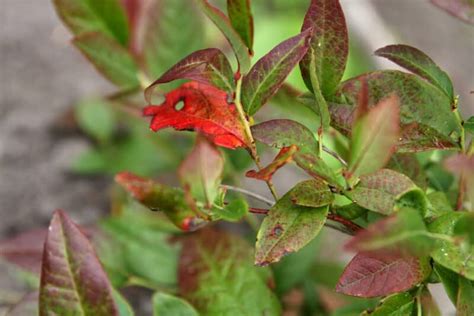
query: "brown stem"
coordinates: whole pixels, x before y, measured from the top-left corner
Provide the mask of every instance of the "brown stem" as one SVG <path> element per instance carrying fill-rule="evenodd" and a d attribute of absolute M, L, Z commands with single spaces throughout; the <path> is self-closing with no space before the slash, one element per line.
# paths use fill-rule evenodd
<path fill-rule="evenodd" d="M 249 212 L 254 214 L 258 214 L 267 215 L 269 211 L 268 209 L 257 208 L 253 207 L 249 207 Z"/>
<path fill-rule="evenodd" d="M 464 197 L 466 188 L 466 183 L 465 179 L 464 174 L 460 174 L 462 175 L 459 178 L 459 184 L 457 201 L 456 206 L 456 210 L 462 210 L 463 206 Z"/>
<path fill-rule="evenodd" d="M 329 213 L 327 217 L 328 219 L 342 224 L 347 228 L 353 232 L 355 233 L 363 229 L 363 227 L 362 227 L 357 224 L 338 215 Z"/>

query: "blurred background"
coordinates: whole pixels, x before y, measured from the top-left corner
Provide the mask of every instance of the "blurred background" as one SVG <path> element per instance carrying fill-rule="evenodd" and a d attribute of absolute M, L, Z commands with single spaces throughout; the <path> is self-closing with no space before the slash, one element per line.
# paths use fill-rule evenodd
<path fill-rule="evenodd" d="M 70 42 L 71 35 L 58 18 L 50 0 L 0 0 L 0 240 L 30 228 L 47 225 L 54 209 L 63 208 L 80 223 L 90 223 L 108 212 L 112 176 L 115 172 L 126 169 L 142 174 L 172 179 L 178 157 L 187 152 L 187 140 L 182 140 L 183 148 L 178 147 L 167 131 L 158 137 L 150 134 L 143 121 L 128 123 L 127 128 L 122 128 L 120 116 L 102 108 L 101 97 L 116 92 L 114 86 L 101 77 Z M 373 56 L 373 51 L 388 44 L 403 43 L 422 49 L 451 76 L 460 99 L 461 111 L 466 118 L 474 114 L 474 71 L 474 27 L 460 21 L 435 7 L 427 0 L 341 0 L 350 32 L 351 56 L 346 73 L 346 78 L 377 68 L 397 68 L 394 64 Z M 282 40 L 298 33 L 309 0 L 255 0 L 254 5 L 255 29 L 255 61 Z M 275 174 L 276 186 L 282 194 L 293 185 L 302 174 L 291 167 Z M 196 43 L 197 49 L 212 46 L 226 47 L 223 39 L 213 25 L 206 25 L 203 31 L 202 41 Z M 17 285 L 9 275 L 9 268 L 0 263 L 0 289 L 11 288 L 13 294 Z M 285 110 L 279 107 L 269 110 L 268 105 L 260 117 L 285 117 Z M 243 180 L 242 185 L 267 195 L 266 188 L 251 180 Z M 294 71 L 288 81 L 296 87 L 304 89 L 298 72 Z M 449 302 L 441 297 L 443 310 L 447 313 L 453 310 Z M 90 120 L 98 120 L 99 130 L 89 127 Z M 173 56 L 174 62 L 190 52 L 182 52 L 180 56 Z M 144 99 L 138 99 L 137 104 L 144 104 Z M 8 295 L 0 291 L 0 297 Z"/>

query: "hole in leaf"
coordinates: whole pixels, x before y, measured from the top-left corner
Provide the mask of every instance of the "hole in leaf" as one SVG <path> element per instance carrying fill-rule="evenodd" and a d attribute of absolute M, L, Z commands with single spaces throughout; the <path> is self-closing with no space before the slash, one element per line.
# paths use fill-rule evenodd
<path fill-rule="evenodd" d="M 177 102 L 174 107 L 176 111 L 179 111 L 183 109 L 184 107 L 184 103 L 181 99 L 181 101 Z"/>

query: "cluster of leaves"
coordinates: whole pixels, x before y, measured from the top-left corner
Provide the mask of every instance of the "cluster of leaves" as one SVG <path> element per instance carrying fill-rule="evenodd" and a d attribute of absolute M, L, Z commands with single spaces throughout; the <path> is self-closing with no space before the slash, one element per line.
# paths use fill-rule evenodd
<path fill-rule="evenodd" d="M 306 314 L 362 315 L 439 315 L 427 284 L 442 283 L 460 315 L 474 315 L 474 167 L 473 118 L 463 121 L 458 110 L 458 102 L 449 76 L 422 51 L 406 45 L 390 45 L 374 52 L 410 71 L 378 70 L 341 82 L 347 62 L 349 46 L 344 12 L 338 0 L 311 0 L 299 34 L 282 42 L 253 64 L 253 19 L 250 0 L 227 0 L 227 14 L 205 0 L 193 1 L 223 34 L 235 54 L 235 66 L 219 48 L 207 48 L 192 52 L 165 71 L 162 51 L 181 43 L 160 33 L 156 23 L 166 23 L 166 14 L 158 18 L 149 12 L 165 12 L 170 5 L 190 4 L 185 1 L 124 1 L 124 6 L 117 0 L 91 1 L 55 0 L 59 14 L 75 35 L 74 43 L 106 77 L 126 91 L 139 89 L 145 75 L 159 77 L 144 90 L 148 105 L 142 115 L 152 117 L 150 127 L 154 132 L 168 127 L 197 132 L 195 144 L 177 169 L 181 187 L 173 187 L 126 171 L 114 177 L 121 189 L 116 192 L 114 215 L 93 227 L 80 228 L 62 211 L 55 212 L 48 231 L 37 230 L 0 243 L 0 256 L 40 276 L 39 291 L 29 295 L 11 311 L 12 315 L 39 302 L 39 314 L 128 315 L 134 314 L 117 289 L 135 284 L 156 290 L 152 300 L 155 315 L 280 315 L 282 311 Z M 229 158 L 219 147 L 248 154 L 257 166 L 245 176 L 266 183 L 276 201 L 271 201 L 246 190 L 222 184 Z M 282 91 L 290 91 L 288 106 L 305 107 L 316 115 L 318 128 L 313 130 L 299 122 L 285 118 L 254 123 L 255 114 Z M 319 246 L 317 237 L 326 225 L 351 236 L 345 247 L 356 254 L 345 268 L 314 258 Z M 280 168 L 293 162 L 309 176 L 279 198 L 271 178 Z M 257 228 L 255 250 L 242 238 L 215 228 L 214 221 L 239 222 L 245 218 Z M 83 126 L 105 143 L 111 134 L 110 111 L 103 107 L 101 125 L 84 118 Z M 284 83 L 287 77 L 298 64 L 308 92 L 300 92 Z M 273 161 L 262 167 L 256 142 L 279 150 Z M 161 104 L 153 106 L 156 88 L 171 87 Z M 251 207 L 241 193 L 268 205 L 268 209 Z M 81 108 L 79 117 L 87 117 L 88 105 Z M 336 159 L 337 166 L 328 163 L 328 154 Z M 251 212 L 264 215 L 260 224 Z M 161 11 L 147 6 L 160 5 Z M 196 28 L 192 19 L 185 22 Z"/>

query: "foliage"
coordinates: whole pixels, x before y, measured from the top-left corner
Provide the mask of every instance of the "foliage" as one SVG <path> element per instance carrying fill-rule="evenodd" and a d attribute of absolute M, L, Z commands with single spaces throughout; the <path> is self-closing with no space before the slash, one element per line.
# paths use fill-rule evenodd
<path fill-rule="evenodd" d="M 37 290 L 11 308 L 11 312 L 31 310 L 42 315 L 133 315 L 133 311 L 119 291 L 126 286 L 141 286 L 155 291 L 150 302 L 154 315 L 278 315 L 292 312 L 303 315 L 439 315 L 427 284 L 442 283 L 461 316 L 474 314 L 474 167 L 473 118 L 462 121 L 452 80 L 427 54 L 407 45 L 390 45 L 374 52 L 411 72 L 378 69 L 343 81 L 350 47 L 343 9 L 338 0 L 309 0 L 300 33 L 287 38 L 254 63 L 254 9 L 259 5 L 248 0 L 227 0 L 227 15 L 218 4 L 207 0 L 105 0 L 54 0 L 58 14 L 74 35 L 73 43 L 118 90 L 117 94 L 81 102 L 74 112 L 79 126 L 97 145 L 75 163 L 75 171 L 116 173 L 112 197 L 113 213 L 95 226 L 79 227 L 62 211 L 55 211 L 48 230 L 33 230 L 0 243 L 0 256 L 37 277 Z M 345 267 L 319 258 L 327 240 L 319 237 L 328 227 L 350 236 L 345 248 L 357 253 Z M 201 10 L 227 40 L 237 61 L 229 60 L 226 48 L 199 48 L 203 20 L 196 10 Z M 306 173 L 306 178 L 279 198 L 272 176 L 292 162 Z M 236 186 L 239 175 L 266 183 L 275 201 Z M 473 6 L 470 1 L 437 1 L 433 3 L 468 21 L 473 19 L 464 10 Z M 289 86 L 287 79 L 298 64 L 307 92 Z M 176 170 L 176 187 L 149 177 L 163 170 Z M 280 150 L 267 166 L 262 165 L 260 143 Z M 261 112 L 273 110 L 277 103 L 287 114 L 269 121 Z M 150 131 L 146 131 L 141 116 L 151 117 Z M 162 132 L 167 127 L 198 134 Z M 147 107 L 136 97 L 144 91 Z M 254 248 L 247 242 L 256 236 Z M 297 113 L 312 113 L 306 119 Z M 230 226 L 238 233 L 224 232 Z"/>

